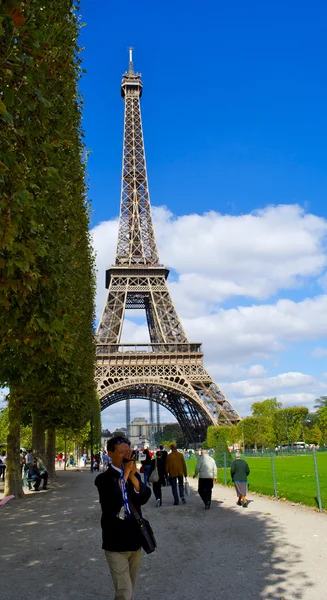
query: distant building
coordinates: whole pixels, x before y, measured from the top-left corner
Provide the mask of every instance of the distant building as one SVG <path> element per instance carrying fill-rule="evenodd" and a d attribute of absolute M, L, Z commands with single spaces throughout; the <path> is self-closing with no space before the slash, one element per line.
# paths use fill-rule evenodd
<path fill-rule="evenodd" d="M 151 433 L 150 428 L 150 424 L 146 418 L 142 417 L 137 417 L 132 420 L 130 426 L 130 431 L 129 438 L 131 442 L 131 446 L 139 448 L 148 447 L 150 444 Z M 112 432 L 107 429 L 102 431 L 101 436 L 101 445 L 102 449 L 106 449 L 108 439 L 112 438 L 119 434 L 127 435 L 127 427 L 121 427 Z M 170 423 L 160 423 L 159 428 L 161 432 L 162 432 L 165 425 L 172 424 Z M 158 427 L 156 423 L 153 424 L 154 433 L 157 433 Z"/>
<path fill-rule="evenodd" d="M 101 432 L 101 448 L 106 450 L 107 445 L 107 441 L 111 438 L 116 436 L 117 435 L 122 434 L 126 436 L 127 435 L 127 431 L 126 427 L 122 427 L 112 432 L 107 429 L 106 429 Z"/>
<path fill-rule="evenodd" d="M 143 417 L 136 417 L 131 421 L 130 426 L 130 434 L 129 436 L 132 446 L 140 448 L 149 446 L 151 437 L 150 423 Z M 165 425 L 169 423 L 160 423 L 159 430 L 162 432 Z M 158 429 L 157 423 L 154 423 L 153 426 L 154 433 L 156 433 Z"/>

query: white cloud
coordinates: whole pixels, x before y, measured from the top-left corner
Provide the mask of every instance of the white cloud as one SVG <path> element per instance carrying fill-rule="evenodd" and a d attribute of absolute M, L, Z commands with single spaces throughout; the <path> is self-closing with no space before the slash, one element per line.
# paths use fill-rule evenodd
<path fill-rule="evenodd" d="M 97 279 L 96 283 L 97 287 L 96 306 L 96 315 L 98 319 L 101 317 L 107 295 L 107 291 L 105 287 L 105 277 L 106 269 L 114 263 L 115 254 L 116 250 L 118 233 L 118 218 L 113 220 L 102 222 L 96 226 L 91 231 L 91 236 L 93 240 L 93 244 L 96 254 L 96 261 Z"/>
<path fill-rule="evenodd" d="M 172 288 L 177 296 L 177 302 L 185 315 L 194 302 L 194 310 L 203 308 L 203 304 L 213 305 L 233 296 L 245 296 L 257 299 L 266 299 L 280 290 L 294 288 L 303 285 L 307 278 L 321 275 L 327 263 L 325 251 L 325 238 L 327 231 L 327 220 L 307 213 L 297 205 L 272 206 L 244 215 L 230 216 L 212 212 L 202 215 L 188 215 L 175 218 L 166 208 L 154 209 L 155 222 L 161 260 L 180 274 L 178 282 L 173 284 Z"/>
<path fill-rule="evenodd" d="M 298 205 L 282 205 L 269 207 L 246 215 L 230 216 L 212 212 L 201 215 L 193 214 L 175 218 L 165 207 L 154 208 L 153 212 L 157 239 L 161 261 L 178 272 L 180 278 L 171 284 L 174 300 L 182 315 L 193 316 L 211 311 L 214 306 L 230 297 L 241 296 L 262 300 L 268 298 L 282 289 L 289 289 L 303 285 L 307 278 L 321 276 L 327 264 L 325 249 L 325 238 L 327 231 L 327 220 L 307 213 Z M 101 223 L 92 230 L 94 245 L 97 253 L 98 283 L 97 315 L 100 316 L 106 296 L 104 285 L 105 269 L 114 262 L 117 241 L 118 219 Z"/>
<path fill-rule="evenodd" d="M 249 376 L 252 377 L 260 377 L 264 375 L 266 375 L 267 371 L 262 365 L 258 364 L 255 364 L 251 366 L 249 370 Z"/>
<path fill-rule="evenodd" d="M 297 372 L 291 372 L 287 373 L 282 373 L 276 376 L 263 379 L 259 379 L 238 381 L 231 383 L 225 383 L 224 390 L 227 393 L 228 397 L 236 396 L 247 397 L 266 396 L 264 397 L 278 396 L 281 391 L 291 388 L 298 388 L 303 389 L 303 387 L 317 387 L 318 384 L 315 378 L 309 375 Z"/>
<path fill-rule="evenodd" d="M 321 347 L 317 347 L 313 349 L 310 354 L 313 358 L 323 358 L 327 356 L 327 349 Z"/>
<path fill-rule="evenodd" d="M 323 395 L 326 388 L 326 383 L 316 378 L 306 374 L 298 372 L 290 372 L 288 373 L 282 373 L 274 377 L 269 377 L 259 380 L 259 379 L 238 381 L 224 384 L 223 389 L 229 399 L 234 406 L 243 417 L 251 413 L 251 405 L 255 402 L 261 401 L 267 398 L 276 397 L 285 406 L 303 405 L 309 408 L 309 410 L 314 410 L 315 399 Z"/>
<path fill-rule="evenodd" d="M 248 363 L 253 361 L 266 359 L 286 346 L 298 342 L 308 340 L 323 339 L 327 337 L 327 294 L 314 298 L 308 298 L 300 302 L 283 299 L 273 304 L 255 305 L 248 307 L 241 306 L 236 308 L 225 310 L 221 309 L 214 314 L 183 320 L 184 325 L 190 339 L 196 341 L 203 341 L 207 362 L 235 362 Z"/>

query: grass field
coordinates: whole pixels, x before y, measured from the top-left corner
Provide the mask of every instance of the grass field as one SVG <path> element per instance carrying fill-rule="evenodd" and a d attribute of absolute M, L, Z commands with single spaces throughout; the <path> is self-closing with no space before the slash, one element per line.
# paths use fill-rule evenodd
<path fill-rule="evenodd" d="M 298 455 L 296 456 L 275 456 L 274 460 L 278 494 L 278 498 L 285 498 L 290 501 L 302 503 L 309 506 L 317 506 L 317 495 L 313 456 L 311 455 Z M 273 496 L 274 492 L 271 463 L 270 457 L 259 458 L 249 457 L 245 457 L 248 463 L 251 471 L 248 479 L 249 487 L 249 491 L 257 492 L 269 496 Z M 317 461 L 319 476 L 321 496 L 323 509 L 327 510 L 327 452 L 322 453 L 317 453 Z M 186 461 L 188 470 L 190 477 L 194 474 L 196 459 L 193 458 Z M 224 469 L 218 469 L 218 482 L 224 484 Z M 227 468 L 227 484 L 233 486 L 230 476 L 230 470 Z"/>

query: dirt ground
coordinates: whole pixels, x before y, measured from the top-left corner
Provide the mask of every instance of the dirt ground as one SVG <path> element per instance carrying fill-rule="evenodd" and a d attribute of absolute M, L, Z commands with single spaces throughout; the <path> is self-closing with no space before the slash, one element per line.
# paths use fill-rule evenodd
<path fill-rule="evenodd" d="M 150 521 L 157 537 L 158 547 L 154 554 L 143 556 L 134 600 L 233 600 L 238 597 L 244 600 L 326 600 L 327 528 L 327 516 L 306 508 L 277 502 L 258 496 L 249 496 L 251 502 L 248 509 L 236 507 L 234 490 L 215 485 L 211 510 L 206 512 L 196 490 L 196 480 L 190 480 L 191 492 L 186 505 L 173 506 L 170 487 L 163 489 L 163 507 L 156 508 L 153 496 L 144 509 L 144 514 Z M 57 481 L 51 484 L 48 491 L 28 494 L 25 500 L 12 500 L 0 509 L 0 600 L 25 600 L 32 597 L 41 600 L 114 600 L 113 589 L 101 546 L 100 511 L 96 489 L 92 482 L 96 475 L 89 471 L 59 471 Z"/>

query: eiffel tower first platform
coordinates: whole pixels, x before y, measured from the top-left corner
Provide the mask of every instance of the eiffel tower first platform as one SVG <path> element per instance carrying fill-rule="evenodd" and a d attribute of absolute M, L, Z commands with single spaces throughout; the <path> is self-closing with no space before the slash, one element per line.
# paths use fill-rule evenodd
<path fill-rule="evenodd" d="M 129 71 L 122 76 L 121 93 L 125 103 L 122 178 L 119 231 L 115 265 L 108 268 L 106 275 L 107 298 L 96 336 L 96 382 L 102 410 L 123 400 L 146 399 L 164 406 L 175 416 L 190 443 L 205 438 L 206 428 L 213 424 L 234 424 L 240 421 L 239 415 L 203 366 L 203 356 L 200 343 L 189 342 L 175 308 L 166 283 L 169 271 L 166 267 L 160 264 L 152 220 L 146 168 L 140 105 L 142 90 L 141 75 L 134 72 L 131 48 Z M 120 344 L 125 309 L 144 309 L 148 325 L 150 344 Z"/>

